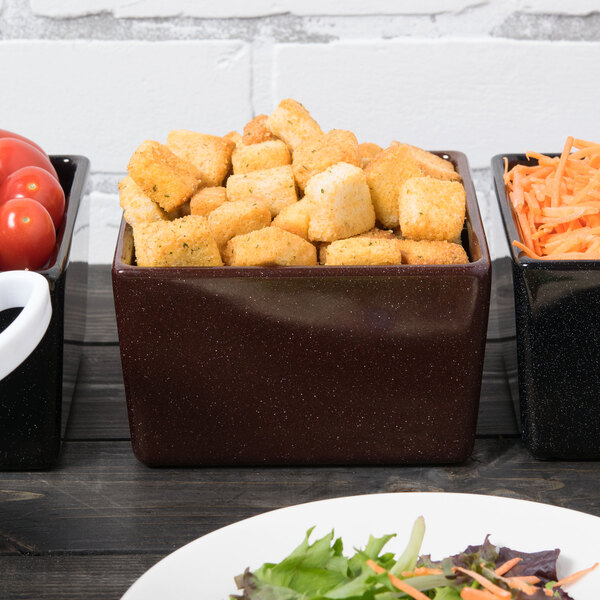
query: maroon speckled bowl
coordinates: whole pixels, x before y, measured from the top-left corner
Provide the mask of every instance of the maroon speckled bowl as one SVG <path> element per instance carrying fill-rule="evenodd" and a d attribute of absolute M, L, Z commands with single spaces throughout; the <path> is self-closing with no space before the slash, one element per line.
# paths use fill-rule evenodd
<path fill-rule="evenodd" d="M 449 463 L 466 461 L 473 449 L 487 328 L 490 287 L 490 260 L 466 157 L 460 152 L 438 153 L 449 157 L 463 178 L 467 194 L 468 219 L 462 238 L 472 262 L 466 265 L 310 267 L 141 268 L 133 265 L 133 241 L 130 227 L 122 222 L 113 267 L 113 285 L 122 363 L 134 454 L 147 466 L 318 464 Z"/>

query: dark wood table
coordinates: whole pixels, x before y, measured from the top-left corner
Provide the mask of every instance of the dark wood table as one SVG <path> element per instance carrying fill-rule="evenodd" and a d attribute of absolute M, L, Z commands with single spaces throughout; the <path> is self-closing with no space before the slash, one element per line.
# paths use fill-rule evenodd
<path fill-rule="evenodd" d="M 315 500 L 365 493 L 424 491 L 465 492 L 505 496 L 543 502 L 600 515 L 600 462 L 539 462 L 530 457 L 519 441 L 501 350 L 514 342 L 507 307 L 497 300 L 510 293 L 509 284 L 496 267 L 477 439 L 473 456 L 466 464 L 449 466 L 149 469 L 137 461 L 131 451 L 108 267 L 93 267 L 90 272 L 87 339 L 70 419 L 59 464 L 50 471 L 0 473 L 0 599 L 117 599 L 150 566 L 178 547 L 217 528 L 272 509 Z"/>

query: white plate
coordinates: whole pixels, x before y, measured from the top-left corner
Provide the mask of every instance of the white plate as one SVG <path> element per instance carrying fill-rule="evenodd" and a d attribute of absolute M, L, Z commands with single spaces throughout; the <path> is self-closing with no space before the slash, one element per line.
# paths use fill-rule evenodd
<path fill-rule="evenodd" d="M 415 518 L 423 514 L 427 528 L 422 551 L 433 555 L 434 560 L 461 551 L 468 545 L 481 543 L 489 532 L 493 543 L 528 552 L 561 548 L 558 566 L 559 577 L 590 566 L 600 558 L 600 518 L 567 509 L 527 501 L 482 495 L 434 493 L 397 493 L 346 497 L 315 502 L 284 508 L 256 516 L 217 530 L 190 543 L 163 559 L 143 575 L 123 596 L 123 600 L 228 600 L 230 593 L 237 593 L 233 578 L 247 567 L 255 569 L 265 562 L 279 562 L 301 542 L 308 528 L 316 524 L 311 541 L 335 528 L 336 536 L 342 536 L 346 555 L 355 547 L 364 547 L 370 535 L 399 534 L 386 545 L 386 550 L 397 552 L 404 550 Z M 598 600 L 599 568 L 568 588 L 575 600 Z"/>

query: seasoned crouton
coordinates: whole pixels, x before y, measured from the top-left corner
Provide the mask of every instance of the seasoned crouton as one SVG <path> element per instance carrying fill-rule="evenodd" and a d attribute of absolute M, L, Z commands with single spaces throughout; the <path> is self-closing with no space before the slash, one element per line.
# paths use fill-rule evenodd
<path fill-rule="evenodd" d="M 124 217 L 127 223 L 133 226 L 139 223 L 165 220 L 169 220 L 169 215 L 164 211 L 146 195 L 130 176 L 125 176 L 119 183 L 119 189 L 120 205 L 124 212 Z"/>
<path fill-rule="evenodd" d="M 231 167 L 231 157 L 235 144 L 232 140 L 221 137 L 184 130 L 173 130 L 168 134 L 167 144 L 174 153 L 192 163 L 200 172 L 203 184 L 209 187 L 220 186 Z"/>
<path fill-rule="evenodd" d="M 130 159 L 128 166 L 129 175 L 147 196 L 161 207 L 164 211 L 174 211 L 188 200 L 201 184 L 201 174 L 193 164 L 177 156 L 166 146 L 155 141 L 145 141 L 139 146 Z"/>
<path fill-rule="evenodd" d="M 295 178 L 299 188 L 303 190 L 311 177 L 323 171 L 330 166 L 342 162 L 360 167 L 362 165 L 356 137 L 352 132 L 343 130 L 333 130 L 325 134 L 315 136 L 301 142 L 294 148 L 292 164 Z"/>
<path fill-rule="evenodd" d="M 396 236 L 392 230 L 383 230 L 376 227 L 370 230 L 360 234 L 354 237 L 362 237 L 374 239 L 396 239 Z"/>
<path fill-rule="evenodd" d="M 233 173 L 238 174 L 248 173 L 254 171 L 268 169 L 274 167 L 288 165 L 292 162 L 291 156 L 288 147 L 280 140 L 272 140 L 263 142 L 246 145 L 242 144 L 236 147 L 232 155 Z"/>
<path fill-rule="evenodd" d="M 324 265 L 326 264 L 327 254 L 327 249 L 331 243 L 332 242 L 320 242 L 322 243 L 318 243 L 318 248 L 319 264 Z"/>
<path fill-rule="evenodd" d="M 423 172 L 406 146 L 391 146 L 377 155 L 365 169 L 368 184 L 377 219 L 387 228 L 395 228 L 398 224 L 398 197 L 400 185 L 408 178 L 422 176 Z"/>
<path fill-rule="evenodd" d="M 457 173 L 452 163 L 432 153 L 418 147 L 398 142 L 392 142 L 390 146 L 406 146 L 409 150 L 412 156 L 422 170 L 424 174 L 434 178 L 457 181 L 461 180 L 459 173 Z"/>
<path fill-rule="evenodd" d="M 459 182 L 435 179 L 430 177 L 416 177 L 405 180 L 400 189 L 398 202 L 399 212 L 399 220 L 402 236 L 417 240 L 438 240 L 457 241 L 460 237 L 465 218 L 466 204 L 465 191 L 463 185 Z"/>
<path fill-rule="evenodd" d="M 271 215 L 266 203 L 259 198 L 255 197 L 242 200 L 226 202 L 211 212 L 208 216 L 209 228 L 221 252 L 224 248 L 225 244 L 233 237 L 269 226 L 271 222 Z"/>
<path fill-rule="evenodd" d="M 257 195 L 267 202 L 272 216 L 276 216 L 283 208 L 297 201 L 296 187 L 291 166 L 287 165 L 243 174 L 232 175 L 226 180 L 227 195 L 230 200 L 238 200 Z"/>
<path fill-rule="evenodd" d="M 228 200 L 225 187 L 212 187 L 204 188 L 195 193 L 190 202 L 190 210 L 193 215 L 207 216 L 214 210 L 220 206 Z"/>
<path fill-rule="evenodd" d="M 310 243 L 298 236 L 277 227 L 270 226 L 244 235 L 236 236 L 227 243 L 224 255 L 225 264 L 236 266 L 281 266 L 304 265 L 316 265 L 316 248 Z"/>
<path fill-rule="evenodd" d="M 365 174 L 361 168 L 344 163 L 338 163 L 310 179 L 305 190 L 310 222 L 309 223 L 308 236 L 311 241 L 331 241 L 346 238 L 373 229 L 375 222 L 375 214 L 366 180 Z"/>
<path fill-rule="evenodd" d="M 309 218 L 307 200 L 303 199 L 286 207 L 277 215 L 273 221 L 272 225 L 288 231 L 308 240 L 308 236 Z"/>
<path fill-rule="evenodd" d="M 275 136 L 283 140 L 287 145 L 293 149 L 300 143 L 305 140 L 323 133 L 317 122 L 311 117 L 309 113 L 299 102 L 289 98 L 281 101 L 273 113 L 267 118 L 266 125 L 268 130 Z"/>
<path fill-rule="evenodd" d="M 406 264 L 463 264 L 469 262 L 468 256 L 462 245 L 446 241 L 442 241 L 398 239 L 402 253 L 402 262 Z"/>
<path fill-rule="evenodd" d="M 251 145 L 261 143 L 267 141 L 276 139 L 274 135 L 269 130 L 266 125 L 267 115 L 261 114 L 255 117 L 244 126 L 243 135 L 240 142 L 245 145 Z"/>
<path fill-rule="evenodd" d="M 401 264 L 402 260 L 402 256 L 400 246 L 396 238 L 392 239 L 368 237 L 357 237 L 335 241 L 327 246 L 324 265 L 394 265 Z"/>
<path fill-rule="evenodd" d="M 242 137 L 242 136 L 239 132 L 235 131 L 231 131 L 226 134 L 223 138 L 232 142 L 237 145 L 241 143 Z"/>
<path fill-rule="evenodd" d="M 380 146 L 374 143 L 362 143 L 358 146 L 361 159 L 362 167 L 365 168 L 371 161 L 374 158 L 383 150 Z"/>
<path fill-rule="evenodd" d="M 135 251 L 138 266 L 143 267 L 188 266 L 222 266 L 222 262 L 216 242 L 210 232 L 206 218 L 192 215 L 171 221 L 159 221 L 148 223 L 141 223 L 133 227 Z"/>

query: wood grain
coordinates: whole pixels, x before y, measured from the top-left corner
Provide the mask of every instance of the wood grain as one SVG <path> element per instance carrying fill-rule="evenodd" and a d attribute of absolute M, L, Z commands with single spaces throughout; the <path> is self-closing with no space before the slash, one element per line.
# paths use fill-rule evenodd
<path fill-rule="evenodd" d="M 51 553 L 94 554 L 166 553 L 197 537 L 238 520 L 281 507 L 327 498 L 366 493 L 424 491 L 464 492 L 514 497 L 568 507 L 600 516 L 600 499 L 596 492 L 598 465 L 592 462 L 542 462 L 534 460 L 522 448 L 519 439 L 486 439 L 477 441 L 473 457 L 465 465 L 407 467 L 247 468 L 149 469 L 135 460 L 128 442 L 67 442 L 58 468 L 44 473 L 4 473 L 1 479 L 1 489 L 23 496 L 21 500 L 0 502 L 0 548 L 5 540 L 24 553 L 39 555 Z"/>
<path fill-rule="evenodd" d="M 162 557 L 158 555 L 148 554 L 116 555 L 98 556 L 94 555 L 72 556 L 66 555 L 60 556 L 0 557 L 0 598 L 15 600 L 54 600 L 58 599 L 65 600 L 114 600 L 121 597 L 131 584 Z"/>

